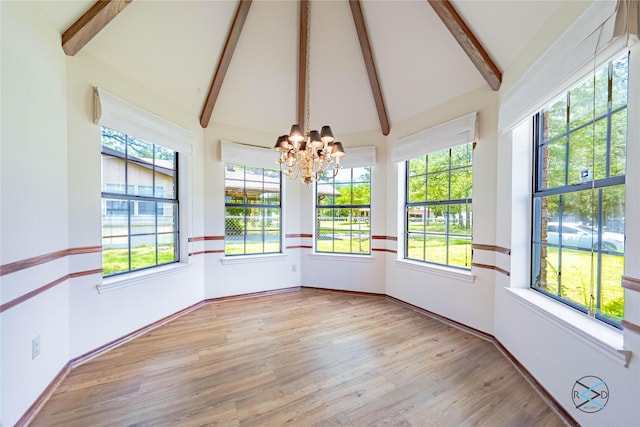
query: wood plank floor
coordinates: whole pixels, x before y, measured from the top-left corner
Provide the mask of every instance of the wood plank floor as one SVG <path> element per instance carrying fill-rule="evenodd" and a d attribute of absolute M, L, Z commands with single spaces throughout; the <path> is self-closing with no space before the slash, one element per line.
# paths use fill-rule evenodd
<path fill-rule="evenodd" d="M 246 299 L 211 303 L 93 359 L 73 369 L 33 421 L 31 426 L 277 426 L 281 425 L 304 426 L 461 426 L 474 425 L 497 426 L 559 426 L 564 424 L 493 344 L 380 297 L 307 289 L 299 291 Z"/>

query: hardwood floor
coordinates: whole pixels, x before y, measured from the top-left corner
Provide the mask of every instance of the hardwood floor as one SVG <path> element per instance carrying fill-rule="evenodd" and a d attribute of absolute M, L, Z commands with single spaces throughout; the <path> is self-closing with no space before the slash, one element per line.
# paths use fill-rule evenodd
<path fill-rule="evenodd" d="M 118 347 L 73 369 L 33 421 L 32 426 L 196 426 L 202 425 L 243 426 L 363 426 L 367 425 L 420 426 L 558 426 L 564 424 L 493 344 L 380 297 L 307 289 L 299 291 L 246 299 L 214 302 Z"/>

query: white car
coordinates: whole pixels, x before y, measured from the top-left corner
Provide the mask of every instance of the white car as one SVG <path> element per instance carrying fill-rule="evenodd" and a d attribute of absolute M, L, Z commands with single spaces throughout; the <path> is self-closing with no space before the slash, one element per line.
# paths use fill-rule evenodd
<path fill-rule="evenodd" d="M 562 223 L 562 245 L 583 248 L 598 248 L 598 230 L 578 223 Z M 624 233 L 602 232 L 602 250 L 609 251 L 624 252 Z M 558 222 L 549 222 L 548 229 L 547 242 L 553 244 L 559 244 L 559 239 L 560 229 Z"/>

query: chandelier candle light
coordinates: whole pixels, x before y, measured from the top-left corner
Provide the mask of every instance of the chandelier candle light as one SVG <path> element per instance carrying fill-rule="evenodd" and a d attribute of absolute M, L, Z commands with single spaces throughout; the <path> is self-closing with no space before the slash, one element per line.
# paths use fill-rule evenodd
<path fill-rule="evenodd" d="M 330 126 L 323 126 L 321 132 L 313 129 L 305 135 L 299 124 L 294 124 L 291 128 L 290 134 L 280 136 L 273 148 L 281 154 L 278 160 L 282 174 L 293 180 L 299 177 L 306 185 L 324 178 L 334 178 L 338 173 L 340 166 L 340 159 L 345 153 L 341 142 L 335 141 Z"/>

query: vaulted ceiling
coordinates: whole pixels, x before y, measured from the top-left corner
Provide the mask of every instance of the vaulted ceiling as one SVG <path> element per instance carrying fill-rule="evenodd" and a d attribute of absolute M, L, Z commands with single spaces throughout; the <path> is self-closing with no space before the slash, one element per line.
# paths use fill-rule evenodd
<path fill-rule="evenodd" d="M 136 1 L 132 2 L 100 30 L 75 56 L 90 55 L 198 118 L 202 116 L 208 93 L 224 51 L 239 3 L 235 1 Z M 389 127 L 404 120 L 483 85 L 499 86 L 484 76 L 458 42 L 428 1 L 364 1 L 359 2 Z M 298 118 L 299 18 L 300 3 L 295 1 L 252 1 L 241 31 L 226 71 L 211 111 L 211 122 L 282 134 Z M 330 123 L 336 135 L 377 130 L 386 133 L 367 69 L 349 0 L 319 1 L 310 1 L 309 100 L 310 125 L 314 128 Z M 509 68 L 521 52 L 543 28 L 563 2 L 510 0 L 453 0 L 450 4 L 487 54 L 486 60 L 494 63 L 499 72 Z M 96 3 L 92 0 L 66 1 L 48 0 L 40 4 L 62 35 Z"/>

